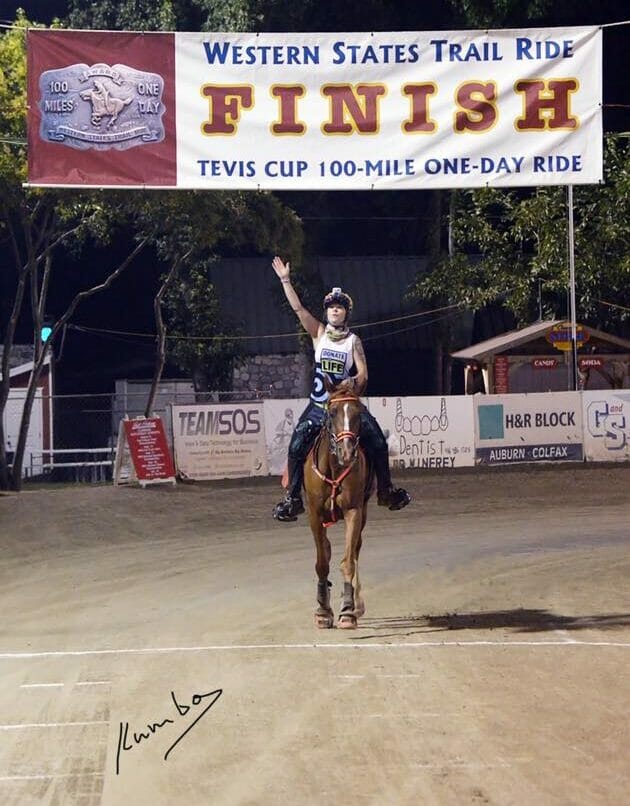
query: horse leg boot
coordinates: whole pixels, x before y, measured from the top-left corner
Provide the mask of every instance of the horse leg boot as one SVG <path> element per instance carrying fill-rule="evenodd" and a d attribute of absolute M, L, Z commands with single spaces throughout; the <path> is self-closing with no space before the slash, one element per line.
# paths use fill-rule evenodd
<path fill-rule="evenodd" d="M 344 582 L 342 605 L 339 615 L 338 624 L 339 629 L 355 629 L 357 625 L 357 618 L 355 613 L 354 589 L 351 582 Z"/>
<path fill-rule="evenodd" d="M 319 606 L 315 613 L 315 623 L 318 628 L 323 629 L 327 629 L 332 628 L 334 619 L 334 614 L 330 604 L 330 589 L 332 585 L 328 579 L 319 579 L 317 586 L 317 601 Z"/>

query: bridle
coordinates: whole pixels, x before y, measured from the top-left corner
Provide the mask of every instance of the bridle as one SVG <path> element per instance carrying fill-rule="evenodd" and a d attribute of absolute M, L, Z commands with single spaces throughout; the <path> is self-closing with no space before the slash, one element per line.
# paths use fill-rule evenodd
<path fill-rule="evenodd" d="M 327 413 L 326 424 L 326 428 L 329 438 L 331 453 L 336 453 L 336 446 L 345 439 L 350 439 L 352 446 L 355 450 L 355 457 L 351 464 L 356 460 L 356 449 L 358 446 L 360 435 L 358 431 L 344 430 L 335 433 L 332 429 L 332 420 L 329 413 Z M 350 397 L 342 397 L 334 399 L 334 403 L 349 402 L 354 402 L 359 399 L 355 396 Z"/>

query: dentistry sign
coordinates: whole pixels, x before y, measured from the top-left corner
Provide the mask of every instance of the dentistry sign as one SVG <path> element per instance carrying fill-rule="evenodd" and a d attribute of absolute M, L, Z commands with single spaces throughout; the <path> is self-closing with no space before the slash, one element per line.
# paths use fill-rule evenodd
<path fill-rule="evenodd" d="M 305 34 L 153 33 L 31 29 L 28 33 L 29 185 L 222 189 L 413 189 L 598 183 L 602 180 L 602 36 L 599 27 L 491 31 Z"/>

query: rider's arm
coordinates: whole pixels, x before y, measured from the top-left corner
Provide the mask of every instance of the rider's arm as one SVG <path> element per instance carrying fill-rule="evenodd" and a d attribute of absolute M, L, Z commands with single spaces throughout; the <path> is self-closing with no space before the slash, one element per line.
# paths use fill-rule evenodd
<path fill-rule="evenodd" d="M 298 295 L 291 283 L 290 276 L 290 265 L 287 261 L 286 265 L 277 255 L 272 262 L 274 270 L 280 279 L 287 299 L 292 309 L 297 316 L 300 322 L 306 331 L 315 341 L 324 329 L 323 324 L 312 315 L 307 309 L 303 307 Z"/>
<path fill-rule="evenodd" d="M 357 371 L 355 377 L 355 389 L 358 394 L 362 394 L 367 386 L 368 377 L 367 362 L 361 341 L 359 337 L 355 335 L 353 349 L 353 356 L 355 367 Z"/>

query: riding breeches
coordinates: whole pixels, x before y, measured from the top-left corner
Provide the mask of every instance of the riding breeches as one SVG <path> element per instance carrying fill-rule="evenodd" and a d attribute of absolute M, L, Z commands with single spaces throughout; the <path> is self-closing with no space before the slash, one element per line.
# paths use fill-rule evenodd
<path fill-rule="evenodd" d="M 289 483 L 288 494 L 294 498 L 300 497 L 303 480 L 303 464 L 326 418 L 326 410 L 311 402 L 301 415 L 291 438 L 288 451 L 288 469 Z M 360 442 L 373 463 L 379 491 L 387 489 L 391 484 L 387 441 L 378 423 L 368 410 L 364 409 L 361 414 Z"/>
<path fill-rule="evenodd" d="M 368 455 L 373 462 L 379 492 L 386 490 L 391 486 L 391 479 L 389 465 L 389 458 L 387 441 L 376 419 L 368 410 L 364 409 L 361 414 L 361 421 L 360 440 Z"/>
<path fill-rule="evenodd" d="M 304 411 L 300 417 L 291 438 L 288 450 L 288 475 L 289 479 L 288 494 L 293 498 L 300 498 L 303 479 L 303 464 L 326 418 L 326 412 L 324 408 L 311 402 Z"/>

